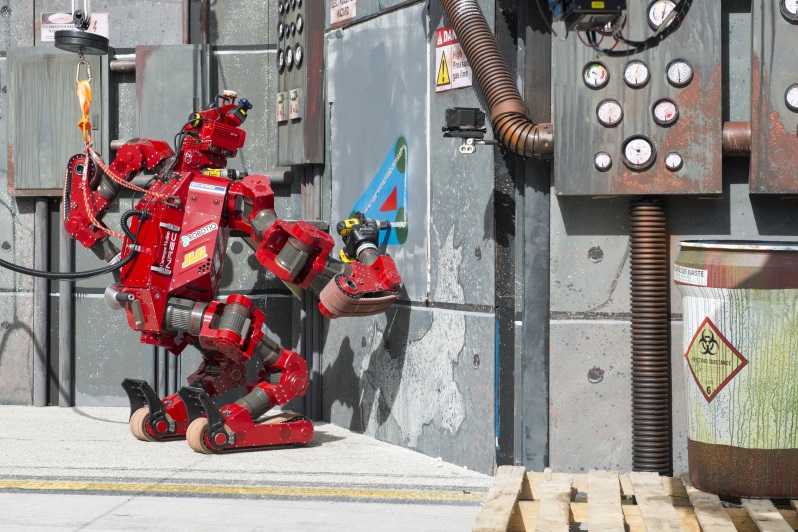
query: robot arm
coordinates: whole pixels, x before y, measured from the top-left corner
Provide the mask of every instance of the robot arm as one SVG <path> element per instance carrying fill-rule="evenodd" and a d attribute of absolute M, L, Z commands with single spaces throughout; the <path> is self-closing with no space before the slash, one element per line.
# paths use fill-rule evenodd
<path fill-rule="evenodd" d="M 117 252 L 105 233 L 97 226 L 119 195 L 121 186 L 106 174 L 100 172 L 95 162 L 87 158 L 85 154 L 76 154 L 70 160 L 66 170 L 64 192 L 64 221 L 67 232 L 85 247 L 91 249 L 102 259 L 111 260 Z M 117 152 L 117 156 L 109 167 L 109 171 L 129 182 L 143 170 L 153 170 L 157 172 L 162 169 L 174 153 L 166 142 L 146 139 L 134 139 L 124 144 Z"/>
<path fill-rule="evenodd" d="M 383 312 L 398 298 L 401 279 L 391 258 L 378 252 L 377 240 L 382 223 L 360 217 L 343 223 L 346 231 L 340 231 L 346 246 L 342 255 L 347 262 L 341 262 L 330 256 L 335 243 L 331 236 L 304 221 L 290 222 L 278 218 L 274 211 L 273 193 L 266 176 L 250 175 L 231 186 L 228 198 L 228 217 L 231 229 L 242 231 L 249 235 L 249 245 L 255 249 L 258 261 L 289 286 L 309 289 L 320 298 L 319 310 L 330 319 L 345 316 L 366 316 Z"/>

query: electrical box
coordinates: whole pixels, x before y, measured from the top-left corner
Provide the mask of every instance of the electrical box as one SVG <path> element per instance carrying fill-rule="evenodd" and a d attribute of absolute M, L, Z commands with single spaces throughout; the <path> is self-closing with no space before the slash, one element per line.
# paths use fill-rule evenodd
<path fill-rule="evenodd" d="M 318 0 L 278 0 L 278 22 L 277 35 L 278 39 L 277 60 L 278 86 L 275 105 L 276 109 L 274 116 L 277 123 L 278 146 L 277 151 L 277 162 L 280 166 L 314 164 L 323 164 L 325 155 L 324 134 L 323 76 L 324 72 L 324 27 L 325 3 Z"/>
<path fill-rule="evenodd" d="M 753 0 L 752 81 L 751 152 L 750 193 L 798 193 L 798 51 L 798 3 L 794 0 Z"/>
<path fill-rule="evenodd" d="M 653 48 L 627 57 L 614 57 L 597 52 L 588 43 L 585 35 L 572 32 L 553 39 L 553 120 L 555 133 L 554 185 L 558 195 L 578 195 L 707 194 L 722 192 L 722 125 L 721 8 L 718 0 L 694 0 L 681 26 Z M 629 4 L 620 34 L 627 40 L 642 41 L 656 34 L 676 3 L 669 0 L 654 0 Z M 627 43 L 617 42 L 611 32 L 597 33 L 600 48 L 619 50 L 628 48 Z"/>
<path fill-rule="evenodd" d="M 84 150 L 82 133 L 77 125 L 82 116 L 76 94 L 76 70 L 79 59 L 77 55 L 48 47 L 31 47 L 27 48 L 10 48 L 8 52 L 8 173 L 9 193 L 18 196 L 58 196 L 62 194 L 64 173 L 68 159 L 73 155 Z M 108 56 L 85 56 L 93 69 L 91 86 L 93 98 L 90 118 L 93 138 L 97 151 L 107 155 L 109 150 L 108 127 Z"/>
<path fill-rule="evenodd" d="M 583 31 L 598 30 L 620 17 L 626 8 L 626 0 L 606 0 L 602 1 L 590 0 L 548 0 L 549 8 L 552 13 L 553 20 L 564 21 L 568 30 Z"/>

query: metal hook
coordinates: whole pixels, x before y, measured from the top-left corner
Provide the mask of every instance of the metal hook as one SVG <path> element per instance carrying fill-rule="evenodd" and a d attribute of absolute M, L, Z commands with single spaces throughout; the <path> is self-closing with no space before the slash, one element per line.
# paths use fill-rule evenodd
<path fill-rule="evenodd" d="M 76 79 L 76 83 L 80 83 L 82 81 L 80 78 L 81 66 L 84 65 L 88 79 L 84 81 L 92 82 L 92 73 L 91 64 L 83 58 L 81 54 L 81 58 L 77 66 Z"/>

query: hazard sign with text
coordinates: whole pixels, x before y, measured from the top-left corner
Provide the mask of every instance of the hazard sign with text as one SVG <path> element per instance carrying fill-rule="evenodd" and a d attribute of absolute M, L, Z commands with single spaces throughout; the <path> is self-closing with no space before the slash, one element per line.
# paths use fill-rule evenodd
<path fill-rule="evenodd" d="M 469 63 L 457 38 L 452 27 L 444 27 L 436 31 L 435 37 L 436 41 L 435 74 L 434 79 L 436 93 L 464 87 L 472 86 L 473 73 Z"/>

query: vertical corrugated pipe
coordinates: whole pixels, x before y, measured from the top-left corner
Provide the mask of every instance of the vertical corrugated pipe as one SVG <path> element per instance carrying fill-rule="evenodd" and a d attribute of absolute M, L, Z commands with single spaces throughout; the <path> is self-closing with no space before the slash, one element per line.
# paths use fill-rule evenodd
<path fill-rule="evenodd" d="M 517 154 L 526 157 L 551 158 L 553 151 L 551 124 L 535 124 L 529 119 L 528 112 L 512 75 L 500 51 L 495 38 L 476 0 L 441 0 L 446 13 L 451 21 L 458 39 L 473 70 L 478 83 L 487 101 L 489 114 L 496 139 L 503 145 Z"/>
<path fill-rule="evenodd" d="M 632 379 L 633 469 L 669 475 L 672 468 L 669 325 L 669 272 L 667 256 L 668 247 L 665 208 L 661 200 L 632 201 L 630 212 L 632 361 Z"/>

